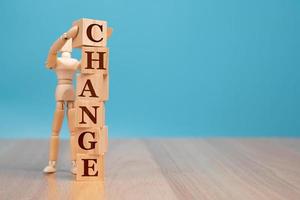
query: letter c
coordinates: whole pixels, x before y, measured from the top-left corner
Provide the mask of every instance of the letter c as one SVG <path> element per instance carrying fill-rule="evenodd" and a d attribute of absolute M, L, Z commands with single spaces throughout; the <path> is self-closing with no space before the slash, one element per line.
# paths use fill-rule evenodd
<path fill-rule="evenodd" d="M 94 26 L 100 27 L 98 28 L 102 31 L 100 32 L 103 32 L 103 28 L 102 25 L 96 24 L 90 24 L 87 29 L 86 31 L 87 35 L 87 36 L 91 41 L 96 42 L 101 42 L 103 40 L 103 36 L 101 39 L 97 40 L 93 38 L 92 34 L 92 30 Z"/>

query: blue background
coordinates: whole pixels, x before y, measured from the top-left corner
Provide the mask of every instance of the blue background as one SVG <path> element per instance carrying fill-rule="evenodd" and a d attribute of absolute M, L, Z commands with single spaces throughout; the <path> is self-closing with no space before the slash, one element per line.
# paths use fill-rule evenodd
<path fill-rule="evenodd" d="M 1 77 L 0 82 L 0 137 L 49 137 L 55 103 L 54 94 L 56 83 L 55 74 L 44 67 L 44 62 L 52 42 L 70 27 L 72 22 L 82 17 L 107 20 L 115 30 L 109 42 L 110 53 L 110 99 L 107 105 L 107 122 L 112 137 L 166 136 L 300 136 L 300 13 L 300 0 L 292 0 L 154 0 L 148 1 L 136 0 L 116 1 L 112 0 L 76 1 L 72 0 L 52 1 L 27 0 L 27 1 L 6 0 L 0 2 Z M 63 136 L 68 136 L 66 123 L 63 129 Z"/>

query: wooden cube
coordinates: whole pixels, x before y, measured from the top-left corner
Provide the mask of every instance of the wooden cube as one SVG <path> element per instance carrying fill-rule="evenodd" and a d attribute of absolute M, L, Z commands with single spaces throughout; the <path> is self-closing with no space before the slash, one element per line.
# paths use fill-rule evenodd
<path fill-rule="evenodd" d="M 106 93 L 104 85 L 104 76 L 102 71 L 101 71 L 94 74 L 81 74 L 77 77 L 76 90 L 76 96 L 77 100 L 93 100 L 104 101 L 104 97 L 106 97 Z"/>
<path fill-rule="evenodd" d="M 95 155 L 81 154 L 77 154 L 77 171 L 76 180 L 81 181 L 90 181 L 94 180 L 99 181 L 99 180 L 104 181 L 104 155 Z"/>
<path fill-rule="evenodd" d="M 104 103 L 99 101 L 91 100 L 88 101 L 84 100 L 76 100 L 75 103 L 75 126 L 79 128 L 82 127 L 103 127 L 104 125 Z"/>
<path fill-rule="evenodd" d="M 102 93 L 103 91 L 102 95 L 102 99 L 103 101 L 107 101 L 109 98 L 109 75 L 104 75 L 103 77 L 103 81 L 102 88 L 103 86 Z"/>
<path fill-rule="evenodd" d="M 106 153 L 108 149 L 108 127 L 106 126 L 104 126 L 101 130 L 100 134 L 101 133 L 102 140 L 100 140 L 100 144 L 99 148 L 101 154 L 102 151 L 102 153 Z"/>
<path fill-rule="evenodd" d="M 101 115 L 102 122 L 99 127 L 101 128 L 105 126 L 106 115 L 105 108 L 105 104 L 106 103 L 102 102 L 103 105 L 102 110 L 102 114 L 101 112 L 102 116 Z"/>
<path fill-rule="evenodd" d="M 77 128 L 75 139 L 77 145 L 76 152 L 82 154 L 99 155 L 100 153 L 99 148 L 101 139 L 102 141 L 103 139 L 102 137 L 100 140 L 100 128 L 96 127 L 92 128 Z"/>
<path fill-rule="evenodd" d="M 100 127 L 90 128 L 79 128 L 77 129 L 75 139 L 77 146 L 76 152 L 82 154 L 98 155 L 103 154 L 108 151 L 107 150 L 108 140 L 108 136 L 107 127 L 105 126 L 101 128 Z"/>
<path fill-rule="evenodd" d="M 103 74 L 108 74 L 109 58 L 109 49 L 105 47 L 88 47 L 84 46 L 85 47 L 82 47 L 81 57 L 82 55 L 81 66 L 81 73 L 84 74 L 90 74 L 95 73 L 98 71 L 102 71 L 105 73 Z"/>
<path fill-rule="evenodd" d="M 74 38 L 73 43 L 73 47 L 76 48 L 84 46 L 105 47 L 107 43 L 107 23 L 106 21 L 90 19 L 83 18 L 74 22 L 73 25 L 77 25 L 79 29 L 78 28 L 78 33 L 76 37 Z"/>

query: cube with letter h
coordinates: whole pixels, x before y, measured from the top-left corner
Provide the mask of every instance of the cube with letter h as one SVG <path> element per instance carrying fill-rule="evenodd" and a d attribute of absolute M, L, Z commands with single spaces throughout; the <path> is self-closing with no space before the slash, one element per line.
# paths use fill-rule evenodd
<path fill-rule="evenodd" d="M 82 54 L 81 69 L 81 73 L 86 74 L 91 74 L 102 71 L 105 75 L 107 75 L 108 67 L 108 60 L 109 52 L 108 48 L 104 47 L 82 47 Z"/>

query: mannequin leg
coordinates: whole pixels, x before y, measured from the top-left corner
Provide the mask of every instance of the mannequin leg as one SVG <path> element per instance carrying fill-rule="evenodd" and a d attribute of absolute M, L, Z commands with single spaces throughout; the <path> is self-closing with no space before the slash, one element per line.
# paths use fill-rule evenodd
<path fill-rule="evenodd" d="M 49 158 L 49 162 L 48 166 L 45 167 L 44 170 L 45 173 L 52 173 L 56 171 L 56 169 L 55 167 L 58 155 L 59 143 L 59 135 L 62 125 L 64 117 L 64 102 L 62 101 L 58 101 L 56 104 L 56 110 L 55 110 L 53 122 L 52 127 L 52 132 L 50 141 Z"/>
<path fill-rule="evenodd" d="M 67 102 L 68 111 L 67 109 L 68 117 L 68 123 L 70 134 L 70 148 L 72 165 L 71 172 L 74 174 L 76 174 L 77 170 L 76 165 L 76 157 L 75 134 L 75 112 L 74 103 L 73 101 L 72 101 Z"/>

